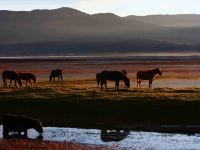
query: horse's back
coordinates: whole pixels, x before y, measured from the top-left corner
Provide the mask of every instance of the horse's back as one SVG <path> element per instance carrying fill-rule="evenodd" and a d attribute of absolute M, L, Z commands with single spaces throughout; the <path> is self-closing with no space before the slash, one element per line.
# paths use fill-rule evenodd
<path fill-rule="evenodd" d="M 15 71 L 11 71 L 5 70 L 4 72 L 3 70 L 2 77 L 3 78 L 12 78 L 17 76 L 17 73 Z"/>
<path fill-rule="evenodd" d="M 3 127 L 9 129 L 7 130 L 16 131 L 22 131 L 28 129 L 31 125 L 32 122 L 37 120 L 30 118 L 29 118 L 25 116 L 21 115 L 17 115 L 7 114 L 5 115 L 4 116 L 2 120 L 3 126 Z"/>
<path fill-rule="evenodd" d="M 23 126 L 23 125 L 20 120 L 22 119 L 19 117 L 20 116 L 7 114 L 5 115 L 4 116 L 2 120 L 3 127 L 13 131 L 18 131 L 21 126 Z"/>
<path fill-rule="evenodd" d="M 122 72 L 118 71 L 102 71 L 101 74 L 101 78 L 107 80 L 120 80 L 121 78 L 124 74 Z"/>
<path fill-rule="evenodd" d="M 51 71 L 51 75 L 56 76 L 62 75 L 62 70 L 58 69 L 57 70 L 53 70 Z"/>
<path fill-rule="evenodd" d="M 36 78 L 36 75 L 32 73 L 27 73 L 27 76 L 32 79 Z"/>

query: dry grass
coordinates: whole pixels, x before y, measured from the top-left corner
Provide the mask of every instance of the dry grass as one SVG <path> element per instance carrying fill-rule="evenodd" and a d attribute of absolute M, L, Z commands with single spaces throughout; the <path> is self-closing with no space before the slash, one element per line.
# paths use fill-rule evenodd
<path fill-rule="evenodd" d="M 100 91 L 100 87 L 98 87 L 94 79 L 73 79 L 63 82 L 51 82 L 39 81 L 36 87 L 25 87 L 17 89 L 11 88 L 0 88 L 0 118 L 4 113 L 22 114 L 40 119 L 45 126 L 67 126 L 88 127 L 116 126 L 125 126 L 137 122 L 151 122 L 158 123 L 181 124 L 185 123 L 196 124 L 200 123 L 199 114 L 200 116 L 200 88 L 156 88 L 152 89 L 146 88 L 131 88 L 128 90 L 124 88 L 122 83 L 120 91 L 114 91 L 114 84 L 109 82 L 109 92 L 104 91 Z"/>
<path fill-rule="evenodd" d="M 10 140 L 0 140 L 0 149 L 3 150 L 107 150 L 111 148 L 109 148 L 98 146 L 91 146 L 80 144 L 75 143 L 71 142 L 52 142 L 48 141 L 32 140 L 25 140 L 17 139 L 14 139 Z"/>
<path fill-rule="evenodd" d="M 37 86 L 31 87 L 25 87 L 16 89 L 14 88 L 0 88 L 0 96 L 1 96 L 0 100 L 12 98 L 19 99 L 24 99 L 35 98 L 46 99 L 53 98 L 57 99 L 69 96 L 79 96 L 79 100 L 84 99 L 89 99 L 118 100 L 130 100 L 132 101 L 140 99 L 161 100 L 171 100 L 194 101 L 199 101 L 200 93 L 200 88 L 151 88 L 153 89 L 145 88 L 131 88 L 127 89 L 123 87 L 123 84 L 121 84 L 121 91 L 114 91 L 114 82 L 108 82 L 109 92 L 106 92 L 104 87 L 103 91 L 100 91 L 100 87 L 98 87 L 94 79 L 82 79 L 76 80 L 72 79 L 64 82 L 52 82 L 40 81 Z"/>

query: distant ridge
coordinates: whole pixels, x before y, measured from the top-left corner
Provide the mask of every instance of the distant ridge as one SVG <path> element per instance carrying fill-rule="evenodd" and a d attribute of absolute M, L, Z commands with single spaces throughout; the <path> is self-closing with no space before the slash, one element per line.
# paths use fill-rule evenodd
<path fill-rule="evenodd" d="M 125 17 L 128 19 L 141 21 L 145 23 L 155 24 L 157 25 L 169 27 L 200 27 L 200 15 L 194 14 L 181 14 L 177 15 L 155 15 L 139 16 L 135 16 L 133 15 Z"/>
<path fill-rule="evenodd" d="M 187 24 L 179 28 L 176 21 L 176 26 L 164 25 L 149 21 L 152 19 L 145 19 L 142 17 L 135 16 L 121 17 L 111 13 L 106 13 L 90 15 L 75 9 L 63 7 L 58 9 L 48 10 L 18 11 L 0 11 L 0 55 L 15 55 L 27 53 L 31 55 L 35 54 L 39 55 L 42 54 L 46 55 L 52 53 L 56 54 L 81 53 L 121 52 L 158 51 L 162 52 L 163 51 L 200 51 L 200 26 L 198 26 L 198 21 L 189 24 L 197 25 L 192 27 Z M 189 18 L 196 18 L 195 14 L 191 17 Z M 155 18 L 163 18 L 159 16 Z M 176 20 L 182 20 L 181 18 Z"/>

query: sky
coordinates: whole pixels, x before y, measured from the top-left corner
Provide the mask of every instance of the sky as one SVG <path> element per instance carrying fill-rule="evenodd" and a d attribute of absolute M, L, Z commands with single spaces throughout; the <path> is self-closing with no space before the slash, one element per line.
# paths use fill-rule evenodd
<path fill-rule="evenodd" d="M 77 9 L 90 14 L 101 13 L 114 13 L 120 16 L 134 15 L 138 15 L 143 16 L 143 15 L 162 14 L 200 14 L 200 0 L 0 0 L 0 10 L 12 10 L 19 11 L 23 10 L 27 11 L 35 9 L 54 9 L 62 7 L 69 7 Z"/>

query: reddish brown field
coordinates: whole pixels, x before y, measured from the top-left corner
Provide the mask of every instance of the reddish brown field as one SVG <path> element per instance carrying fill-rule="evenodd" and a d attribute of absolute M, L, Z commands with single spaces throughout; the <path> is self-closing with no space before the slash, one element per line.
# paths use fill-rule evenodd
<path fill-rule="evenodd" d="M 38 150 L 102 150 L 113 149 L 111 148 L 102 147 L 98 146 L 99 147 L 93 146 L 89 146 L 81 144 L 74 143 L 72 142 L 55 142 L 35 140 L 31 141 L 32 140 L 25 140 L 14 139 L 10 140 L 1 140 L 0 143 L 0 149 L 3 150 Z"/>
<path fill-rule="evenodd" d="M 164 76 L 156 76 L 153 84 L 155 88 L 161 88 L 165 87 L 170 88 L 198 88 L 198 84 L 200 84 L 200 61 L 194 60 L 196 61 L 190 60 L 186 61 L 178 60 L 171 61 L 167 60 L 157 61 L 150 60 L 146 60 L 142 61 L 143 60 L 125 59 L 112 59 L 80 58 L 81 59 L 73 58 L 67 59 L 46 59 L 48 60 L 42 59 L 12 59 L 0 60 L 0 74 L 4 70 L 13 70 L 17 72 L 30 72 L 34 73 L 37 77 L 37 82 L 45 81 L 49 81 L 49 75 L 51 70 L 56 69 L 62 69 L 63 73 L 64 81 L 75 80 L 90 79 L 95 80 L 95 76 L 97 72 L 100 72 L 104 70 L 120 70 L 124 69 L 128 71 L 128 76 L 131 80 L 131 87 L 136 87 L 136 75 L 138 71 L 143 70 L 147 70 L 152 69 L 158 67 L 162 70 Z M 146 83 L 141 86 L 146 87 Z M 0 85 L 2 85 L 2 81 L 0 81 Z"/>

